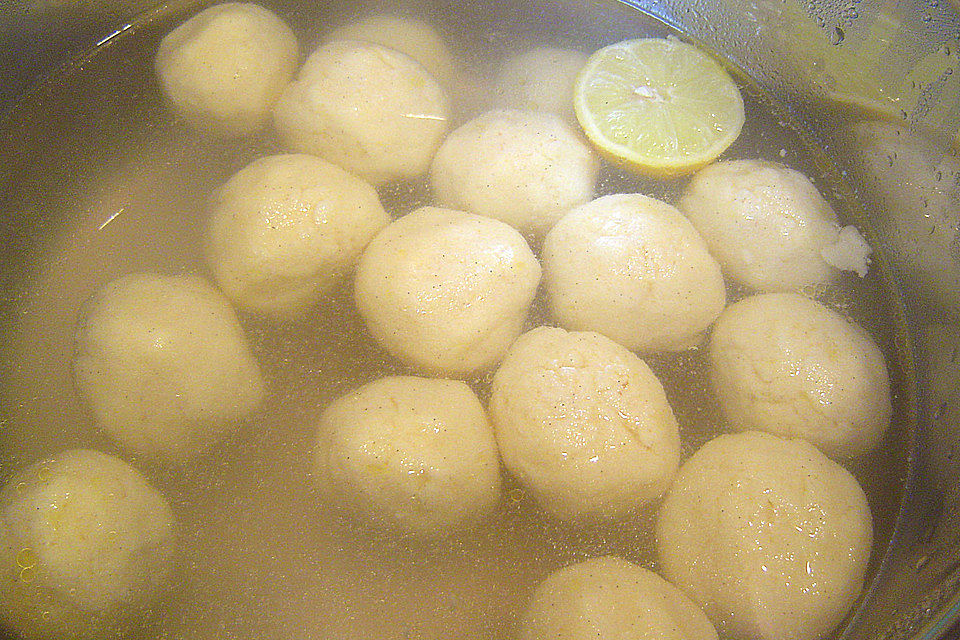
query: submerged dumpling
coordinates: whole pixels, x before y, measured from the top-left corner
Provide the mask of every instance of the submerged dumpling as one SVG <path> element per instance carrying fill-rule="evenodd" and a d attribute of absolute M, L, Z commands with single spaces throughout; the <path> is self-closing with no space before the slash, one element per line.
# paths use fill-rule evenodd
<path fill-rule="evenodd" d="M 490 410 L 505 466 L 549 513 L 566 520 L 593 520 L 619 518 L 657 497 L 669 486 L 679 462 L 680 440 L 677 422 L 658 379 L 642 360 L 610 340 L 593 332 L 570 332 L 557 328 L 540 327 L 522 335 L 511 347 L 495 375 L 491 387 Z"/>
<path fill-rule="evenodd" d="M 374 15 L 338 28 L 333 31 L 327 40 L 360 40 L 375 43 L 402 52 L 419 63 L 436 79 L 442 83 L 450 82 L 454 74 L 455 64 L 451 53 L 442 37 L 433 26 L 413 18 L 388 15 Z"/>
<path fill-rule="evenodd" d="M 390 220 L 373 187 L 336 166 L 312 156 L 297 153 L 260 158 L 232 176 L 215 194 L 206 236 L 207 260 L 221 289 L 237 305 L 247 310 L 275 318 L 297 317 L 331 290 L 354 265 L 364 247 Z"/>
<path fill-rule="evenodd" d="M 298 59 L 298 48 L 295 36 L 283 21 L 267 9 L 252 3 L 229 2 L 210 7 L 184 23 L 163 38 L 154 64 L 163 92 L 179 113 L 195 127 L 223 134 L 243 134 L 255 131 L 264 125 L 274 103 L 295 72 Z"/>
<path fill-rule="evenodd" d="M 551 311 L 566 329 L 596 331 L 630 349 L 644 352 L 680 350 L 695 345 L 726 304 L 726 292 L 719 266 L 710 255 L 706 245 L 692 225 L 673 206 L 636 193 L 604 196 L 575 209 L 560 220 L 547 236 L 543 246 L 544 275 Z"/>
<path fill-rule="evenodd" d="M 572 123 L 575 119 L 573 104 L 574 87 L 578 74 L 586 64 L 587 55 L 578 51 L 547 47 L 536 47 L 509 58 L 501 65 L 496 84 L 497 99 L 510 108 L 553 113 Z"/>
<path fill-rule="evenodd" d="M 542 236 L 568 210 L 593 198 L 600 162 L 587 143 L 561 118 L 553 114 L 528 111 L 498 110 L 484 113 L 451 132 L 438 150 L 431 167 L 431 182 L 437 199 L 445 205 L 503 221 L 525 233 Z"/>
<path fill-rule="evenodd" d="M 78 389 L 101 428 L 129 449 L 165 462 L 182 463 L 195 459 L 255 409 L 264 395 L 264 384 L 257 364 L 230 303 L 203 279 L 195 276 L 165 276 L 153 274 L 132 274 L 118 279 L 101 288 L 89 303 L 76 337 L 76 352 L 73 365 Z"/>
<path fill-rule="evenodd" d="M 615 638 L 619 640 L 717 640 L 717 632 L 704 614 L 684 593 L 651 571 L 616 557 L 606 556 L 585 561 L 556 570 L 537 586 L 521 622 L 520 640 L 595 640 L 599 638 Z"/>
<path fill-rule="evenodd" d="M 892 411 L 889 378 L 882 352 L 863 329 L 817 302 L 792 293 L 771 293 L 749 297 L 728 307 L 716 322 L 711 338 L 709 351 L 711 380 L 728 424 L 738 430 L 760 430 L 783 436 L 804 438 L 834 458 L 863 454 L 877 447 L 890 421 Z"/>
<path fill-rule="evenodd" d="M 521 234 L 500 221 L 467 213 L 434 207 L 422 207 L 394 221 L 370 243 L 360 259 L 355 281 L 355 300 L 372 336 L 392 354 L 423 370 L 465 376 L 495 366 L 519 334 L 540 280 L 541 267 Z"/>
<path fill-rule="evenodd" d="M 336 499 L 360 511 L 375 522 L 423 536 L 438 536 L 475 526 L 494 509 L 500 498 L 499 460 L 493 432 L 480 401 L 463 382 L 405 376 L 382 378 L 334 401 L 321 416 L 317 439 L 316 466 L 322 487 Z"/>
<path fill-rule="evenodd" d="M 94 638 L 117 637 L 155 601 L 171 573 L 175 539 L 174 516 L 167 502 L 136 470 L 117 458 L 91 450 L 76 449 L 63 452 L 29 467 L 9 480 L 0 492 L 0 620 L 24 638 Z"/>
<path fill-rule="evenodd" d="M 851 474 L 803 440 L 788 440 L 759 431 L 719 436 L 703 446 L 683 464 L 663 502 L 656 526 L 657 548 L 663 574 L 703 609 L 723 637 L 763 640 L 821 640 L 829 636 L 854 604 L 863 585 L 872 543 L 872 521 L 869 507 L 861 486 Z"/>
<path fill-rule="evenodd" d="M 304 63 L 296 80 L 285 89 L 274 110 L 275 124 L 287 149 L 319 156 L 375 184 L 421 175 L 426 172 L 448 126 L 448 102 L 444 91 L 420 64 L 401 52 L 373 43 L 354 40 L 337 40 L 321 45 Z"/>
<path fill-rule="evenodd" d="M 850 259 L 838 260 L 836 246 L 844 241 L 835 212 L 809 179 L 799 172 L 779 164 L 758 160 L 736 160 L 715 163 L 703 169 L 692 178 L 678 205 L 704 238 L 726 274 L 734 281 L 758 291 L 788 291 L 811 285 L 826 284 L 835 280 L 841 271 L 831 263 L 866 274 L 866 254 L 858 253 L 861 264 L 848 264 Z"/>

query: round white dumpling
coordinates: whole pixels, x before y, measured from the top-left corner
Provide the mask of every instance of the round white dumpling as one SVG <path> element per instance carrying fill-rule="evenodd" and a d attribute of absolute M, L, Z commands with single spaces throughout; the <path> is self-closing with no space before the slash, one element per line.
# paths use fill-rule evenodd
<path fill-rule="evenodd" d="M 595 520 L 621 517 L 661 495 L 668 487 L 678 467 L 680 448 L 679 427 L 659 381 L 643 360 L 605 337 L 591 332 L 570 332 L 557 328 L 540 327 L 524 334 L 513 344 L 493 378 L 489 406 L 504 465 L 548 512 L 563 520 Z"/>
<path fill-rule="evenodd" d="M 569 125 L 556 115 L 529 111 L 497 110 L 484 113 L 450 133 L 437 152 L 431 167 L 431 181 L 436 196 L 442 204 L 503 221 L 526 233 L 542 236 L 567 210 L 592 199 L 599 169 L 599 161 L 591 149 Z"/>
<path fill-rule="evenodd" d="M 215 194 L 206 236 L 207 260 L 222 291 L 237 305 L 247 310 L 276 318 L 296 317 L 330 291 L 354 265 L 364 247 L 391 220 L 383 208 L 373 187 L 336 166 L 313 156 L 290 154 L 259 159 L 237 172 Z"/>
<path fill-rule="evenodd" d="M 368 384 L 334 401 L 322 414 L 317 436 L 316 467 L 322 488 L 338 500 L 346 503 L 376 522 L 421 536 L 441 536 L 450 531 L 474 527 L 498 505 L 501 487 L 498 453 L 492 430 L 480 401 L 467 385 L 458 381 L 409 377 L 387 377 Z"/>
<path fill-rule="evenodd" d="M 337 40 L 322 45 L 304 63 L 296 81 L 287 86 L 274 109 L 275 124 L 286 146 L 295 151 L 317 155 L 375 184 L 424 174 L 447 129 L 448 101 L 443 89 L 417 62 L 404 54 L 377 44 L 355 40 Z"/>
<path fill-rule="evenodd" d="M 390 224 L 368 246 L 360 259 L 355 282 L 355 300 L 372 336 L 392 354 L 423 370 L 464 376 L 491 367 L 499 361 L 520 332 L 541 277 L 541 267 L 522 236 L 510 226 L 496 220 L 449 209 L 425 207 L 412 212 Z"/>
<path fill-rule="evenodd" d="M 389 15 L 375 15 L 336 29 L 330 35 L 329 40 L 359 40 L 375 43 L 401 52 L 418 62 L 436 79 L 442 83 L 450 82 L 454 74 L 455 66 L 453 58 L 444 40 L 434 27 L 416 19 Z"/>
<path fill-rule="evenodd" d="M 249 133 L 257 130 L 265 124 L 271 108 L 295 72 L 298 59 L 298 45 L 293 32 L 273 13 L 253 3 L 234 3 L 230 2 L 208 8 L 175 29 L 162 39 L 155 61 L 155 66 L 163 92 L 179 113 L 195 127 L 217 133 L 232 135 Z"/>
<path fill-rule="evenodd" d="M 716 322 L 711 338 L 709 352 L 711 380 L 727 423 L 736 430 L 759 430 L 782 436 L 804 438 L 832 457 L 852 456 L 870 451 L 878 445 L 891 417 L 892 409 L 889 380 L 883 354 L 868 334 L 860 327 L 819 303 L 793 293 L 772 293 L 752 296 L 728 307 Z"/>
<path fill-rule="evenodd" d="M 763 640 L 818 640 L 829 636 L 855 602 L 862 588 L 871 548 L 872 522 L 867 500 L 855 477 L 803 440 L 788 440 L 759 431 L 719 436 L 702 447 L 683 464 L 661 508 L 656 527 L 658 553 L 663 574 L 699 605 L 724 637 Z"/>
<path fill-rule="evenodd" d="M 573 104 L 574 87 L 578 74 L 586 64 L 587 55 L 582 52 L 549 47 L 537 47 L 512 57 L 502 63 L 497 80 L 497 98 L 507 107 L 511 108 L 554 113 L 571 122 L 575 120 Z"/>
<path fill-rule="evenodd" d="M 551 311 L 566 329 L 596 331 L 630 349 L 639 351 L 680 350 L 693 346 L 726 305 L 726 294 L 720 267 L 710 255 L 706 245 L 692 225 L 673 207 L 661 201 L 638 194 L 604 196 L 574 210 L 562 218 L 547 236 L 543 246 L 544 275 Z"/>
<path fill-rule="evenodd" d="M 153 604 L 165 586 L 171 570 L 175 539 L 174 517 L 166 500 L 134 469 L 119 459 L 92 450 L 69 450 L 31 466 L 9 480 L 0 493 L 0 620 L 23 638 L 93 638 L 118 637 Z"/>
<path fill-rule="evenodd" d="M 181 463 L 191 461 L 237 425 L 238 421 L 253 411 L 264 396 L 264 382 L 236 316 L 228 301 L 204 280 L 195 276 L 166 276 L 151 274 L 133 274 L 116 279 L 99 290 L 89 303 L 76 337 L 76 351 L 73 365 L 77 387 L 102 429 L 129 449 L 163 461 Z"/>
<path fill-rule="evenodd" d="M 820 253 L 840 241 L 840 229 L 835 212 L 813 184 L 801 173 L 782 165 L 760 160 L 735 160 L 715 163 L 703 169 L 693 177 L 680 200 L 679 207 L 702 235 L 727 276 L 739 283 L 757 291 L 788 291 L 811 285 L 831 283 L 840 272 L 828 263 Z"/>
<path fill-rule="evenodd" d="M 651 571 L 616 557 L 606 556 L 585 561 L 556 570 L 537 586 L 521 622 L 519 640 L 596 640 L 600 638 L 614 638 L 618 640 L 717 640 L 716 630 L 701 610 L 681 591 Z"/>

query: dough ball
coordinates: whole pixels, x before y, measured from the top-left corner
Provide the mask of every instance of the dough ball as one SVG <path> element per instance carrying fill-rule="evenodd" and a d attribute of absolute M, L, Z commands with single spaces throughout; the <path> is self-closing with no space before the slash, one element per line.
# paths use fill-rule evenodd
<path fill-rule="evenodd" d="M 284 87 L 294 74 L 298 60 L 298 45 L 293 32 L 271 11 L 252 3 L 231 3 L 211 6 L 184 23 L 163 38 L 156 57 L 155 66 L 163 92 L 181 116 L 195 127 L 221 134 L 234 135 L 246 134 L 261 128 Z"/>
<path fill-rule="evenodd" d="M 447 129 L 448 101 L 443 89 L 417 62 L 402 53 L 376 44 L 352 40 L 326 42 L 305 61 L 296 81 L 287 86 L 274 110 L 276 126 L 286 146 L 293 150 L 319 156 L 357 174 L 375 184 L 421 175 L 427 171 L 431 160 Z"/>
<path fill-rule="evenodd" d="M 499 221 L 449 209 L 422 207 L 393 222 L 368 245 L 360 260 L 355 283 L 356 303 L 373 337 L 392 354 L 424 370 L 464 376 L 490 368 L 500 360 L 520 332 L 542 275 L 539 263 L 520 234 Z"/>
<path fill-rule="evenodd" d="M 316 466 L 324 488 L 339 499 L 350 503 L 375 521 L 423 536 L 443 535 L 451 530 L 473 527 L 496 507 L 500 494 L 500 475 L 497 449 L 492 430 L 480 401 L 467 385 L 459 381 L 406 377 L 387 377 L 368 384 L 336 400 L 324 412 L 320 421 L 316 454 Z"/>
<path fill-rule="evenodd" d="M 639 194 L 604 196 L 574 210 L 562 218 L 545 238 L 542 255 L 551 311 L 564 327 L 573 330 L 591 330 L 605 335 L 629 349 L 649 352 L 661 350 L 681 350 L 694 345 L 725 306 L 726 294 L 720 268 L 708 252 L 706 245 L 692 225 L 673 206 Z"/>
<path fill-rule="evenodd" d="M 727 308 L 717 321 L 711 338 L 709 351 L 711 380 L 727 423 L 738 431 L 759 430 L 786 437 L 804 438 L 832 457 L 857 456 L 876 448 L 890 420 L 892 409 L 888 375 L 882 352 L 863 329 L 822 305 L 797 294 L 771 293 L 749 297 Z"/>
<path fill-rule="evenodd" d="M 590 148 L 561 117 L 546 113 L 501 110 L 485 112 L 452 132 L 438 150 L 431 167 L 431 181 L 436 196 L 443 204 L 503 221 L 526 233 L 542 235 L 568 210 L 593 198 L 600 163 Z"/>
<path fill-rule="evenodd" d="M 119 459 L 95 451 L 78 449 L 66 451 L 32 466 L 12 478 L 0 492 L 0 619 L 23 638 L 79 637 L 84 638 L 118 637 L 129 624 L 134 623 L 157 598 L 170 575 L 175 536 L 173 515 L 166 501 L 137 471 Z"/>
<path fill-rule="evenodd" d="M 781 165 L 760 160 L 736 160 L 714 163 L 699 171 L 691 180 L 680 201 L 679 207 L 702 235 L 727 276 L 739 283 L 757 291 L 789 291 L 810 285 L 831 283 L 840 273 L 820 256 L 822 250 L 838 242 L 840 229 L 835 212 L 812 183 L 801 173 Z"/>
<path fill-rule="evenodd" d="M 505 467 L 525 486 L 548 512 L 563 520 L 620 518 L 667 490 L 678 466 L 680 449 L 678 425 L 659 381 L 644 361 L 605 337 L 591 332 L 570 332 L 557 328 L 540 327 L 522 335 L 512 346 L 495 375 L 491 387 L 490 410 Z"/>
<path fill-rule="evenodd" d="M 260 372 L 235 315 L 227 300 L 204 280 L 195 276 L 166 276 L 151 274 L 135 274 L 122 277 L 104 286 L 89 303 L 77 334 L 74 374 L 80 392 L 102 429 L 132 451 L 167 462 L 191 462 L 257 407 L 265 392 Z"/>
<path fill-rule="evenodd" d="M 521 623 L 520 640 L 596 640 L 600 638 L 614 638 L 618 640 L 717 640 L 717 633 L 702 611 L 681 591 L 652 572 L 619 558 L 608 556 L 589 560 L 554 571 L 536 588 Z"/>
<path fill-rule="evenodd" d="M 330 291 L 354 265 L 364 247 L 391 220 L 383 208 L 373 187 L 339 168 L 313 156 L 291 154 L 267 157 L 255 161 L 232 176 L 213 198 L 213 211 L 207 227 L 207 258 L 219 286 L 234 303 L 250 311 L 277 318 L 296 317 Z"/>
<path fill-rule="evenodd" d="M 656 527 L 658 552 L 664 576 L 698 603 L 724 637 L 763 640 L 815 640 L 828 637 L 854 604 L 862 587 L 870 554 L 872 532 L 871 515 L 864 493 L 853 476 L 803 440 L 786 440 L 760 431 L 719 436 L 705 445 L 684 463 L 662 505 Z"/>
<path fill-rule="evenodd" d="M 449 82 L 454 76 L 455 64 L 452 56 L 444 40 L 434 27 L 415 19 L 388 15 L 375 15 L 339 28 L 333 31 L 329 40 L 359 40 L 374 43 L 401 52 L 419 63 L 436 79 L 443 84 Z"/>
<path fill-rule="evenodd" d="M 573 103 L 574 88 L 578 74 L 586 64 L 587 55 L 578 51 L 547 47 L 537 47 L 510 58 L 503 63 L 498 74 L 496 94 L 503 105 L 510 108 L 554 113 L 569 122 L 575 122 Z"/>

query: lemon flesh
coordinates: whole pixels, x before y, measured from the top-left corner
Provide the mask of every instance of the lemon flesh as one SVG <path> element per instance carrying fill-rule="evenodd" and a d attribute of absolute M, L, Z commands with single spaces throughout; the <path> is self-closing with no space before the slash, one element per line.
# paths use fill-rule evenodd
<path fill-rule="evenodd" d="M 735 82 L 716 61 L 695 47 L 673 38 L 665 39 L 648 38 L 621 42 L 601 49 L 591 55 L 575 86 L 574 103 L 577 118 L 589 140 L 609 159 L 639 173 L 656 177 L 674 177 L 691 173 L 712 161 L 731 145 L 740 133 L 744 120 L 743 100 Z"/>

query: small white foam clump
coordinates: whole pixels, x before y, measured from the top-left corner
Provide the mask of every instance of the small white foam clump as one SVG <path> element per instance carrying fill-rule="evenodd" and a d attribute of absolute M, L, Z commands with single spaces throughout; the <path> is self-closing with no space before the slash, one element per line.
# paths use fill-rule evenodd
<path fill-rule="evenodd" d="M 872 250 L 864 237 L 855 226 L 849 225 L 841 228 L 836 242 L 821 248 L 820 255 L 826 263 L 842 271 L 855 272 L 861 278 L 866 276 L 871 262 L 870 257 Z"/>

